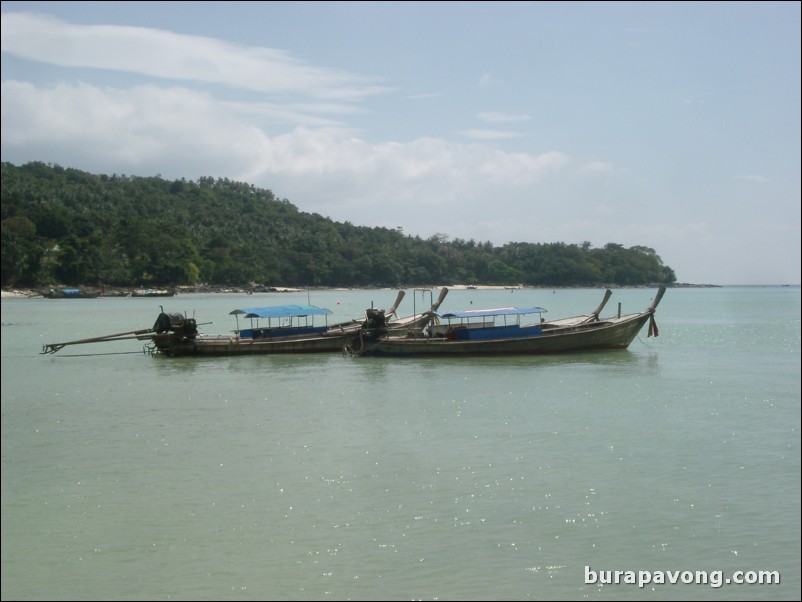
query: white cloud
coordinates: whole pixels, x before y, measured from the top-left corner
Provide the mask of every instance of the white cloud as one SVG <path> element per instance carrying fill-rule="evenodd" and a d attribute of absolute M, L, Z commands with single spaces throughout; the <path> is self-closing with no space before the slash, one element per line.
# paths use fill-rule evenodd
<path fill-rule="evenodd" d="M 262 112 L 275 118 L 276 107 L 262 103 L 220 102 L 211 95 L 180 87 L 139 86 L 128 89 L 102 88 L 85 84 L 61 84 L 52 88 L 40 88 L 26 82 L 8 81 L 2 83 L 2 156 L 45 161 L 98 173 L 161 174 L 166 178 L 229 177 L 273 190 L 304 209 L 345 219 L 351 206 L 373 212 L 371 219 L 355 220 L 367 224 L 374 220 L 377 206 L 403 199 L 406 207 L 416 207 L 405 226 L 412 233 L 416 212 L 425 213 L 430 206 L 452 206 L 486 193 L 535 185 L 544 175 L 559 173 L 570 161 L 563 153 L 551 152 L 538 155 L 505 152 L 478 144 L 466 144 L 425 136 L 408 142 L 367 142 L 353 129 L 331 121 L 299 126 L 272 135 L 252 124 L 252 114 Z"/>
<path fill-rule="evenodd" d="M 96 87 L 85 84 L 62 84 L 50 89 L 37 88 L 28 83 L 5 81 L 2 85 L 2 155 L 56 163 L 104 173 L 130 173 L 134 171 L 144 175 L 171 172 L 169 176 L 180 177 L 240 173 L 242 166 L 252 159 L 252 150 L 261 143 L 264 133 L 237 118 L 227 107 L 206 94 L 181 88 L 160 88 L 153 86 L 140 86 L 124 90 Z"/>
<path fill-rule="evenodd" d="M 412 100 L 421 100 L 425 99 L 438 98 L 442 96 L 440 93 L 419 93 L 417 94 L 406 95 L 405 98 Z"/>
<path fill-rule="evenodd" d="M 33 14 L 3 13 L 2 26 L 2 51 L 22 58 L 65 67 L 115 70 L 162 78 L 221 84 L 240 89 L 268 93 L 300 93 L 313 97 L 351 101 L 390 91 L 388 87 L 379 85 L 375 79 L 343 71 L 312 66 L 283 50 L 261 47 L 248 47 L 199 36 L 183 35 L 161 30 L 109 25 L 73 25 L 57 19 Z"/>
<path fill-rule="evenodd" d="M 496 112 L 482 112 L 476 116 L 481 120 L 487 122 L 503 123 L 514 122 L 528 121 L 531 116 L 524 114 L 511 114 Z"/>
<path fill-rule="evenodd" d="M 565 154 L 553 151 L 538 155 L 534 155 L 523 153 L 513 153 L 498 151 L 494 151 L 483 158 L 483 162 L 479 166 L 479 173 L 483 176 L 515 186 L 528 185 L 545 175 L 553 173 L 558 171 L 569 163 L 569 159 Z"/>
<path fill-rule="evenodd" d="M 580 173 L 587 175 L 590 174 L 596 174 L 613 173 L 615 169 L 612 163 L 596 160 L 583 163 L 579 168 Z"/>
<path fill-rule="evenodd" d="M 269 124 L 276 124 L 284 126 L 303 125 L 313 127 L 347 127 L 345 122 L 340 119 L 334 119 L 322 116 L 327 114 L 332 116 L 345 117 L 353 116 L 362 112 L 356 105 L 346 105 L 314 103 L 289 103 L 283 104 L 267 102 L 260 102 L 224 101 L 222 103 L 243 117 Z"/>
<path fill-rule="evenodd" d="M 465 138 L 477 140 L 497 140 L 519 138 L 525 137 L 522 133 L 518 132 L 505 131 L 501 130 L 471 129 L 456 132 L 460 135 Z"/>

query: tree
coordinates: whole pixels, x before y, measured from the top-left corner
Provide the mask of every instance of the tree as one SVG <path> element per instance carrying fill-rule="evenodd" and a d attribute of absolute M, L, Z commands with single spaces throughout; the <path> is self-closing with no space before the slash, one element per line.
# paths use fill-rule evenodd
<path fill-rule="evenodd" d="M 578 245 L 559 242 L 511 242 L 497 248 L 489 241 L 478 243 L 438 233 L 424 240 L 395 228 L 357 226 L 348 222 L 339 223 L 315 214 L 301 212 L 286 199 L 277 199 L 271 191 L 223 178 L 202 177 L 195 181 L 116 175 L 97 175 L 38 162 L 19 167 L 3 162 L 0 177 L 2 184 L 2 281 L 39 285 L 58 279 L 72 284 L 163 285 L 190 284 L 200 280 L 239 287 L 252 281 L 297 286 L 422 286 L 452 282 L 500 284 L 559 285 L 646 284 L 675 281 L 676 276 L 651 247 L 638 245 L 627 249 L 615 242 L 595 249 L 587 240 Z"/>

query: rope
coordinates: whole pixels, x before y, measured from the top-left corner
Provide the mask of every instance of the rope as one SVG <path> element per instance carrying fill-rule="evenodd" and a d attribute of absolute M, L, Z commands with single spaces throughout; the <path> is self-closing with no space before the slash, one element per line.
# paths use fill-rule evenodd
<path fill-rule="evenodd" d="M 362 332 L 360 332 L 359 341 L 359 349 L 354 349 L 350 344 L 346 344 L 343 348 L 343 354 L 346 354 L 352 357 L 354 356 L 358 357 L 362 355 L 366 352 L 376 347 L 380 344 L 381 340 L 377 338 L 376 342 L 369 346 L 365 346 L 364 336 Z"/>

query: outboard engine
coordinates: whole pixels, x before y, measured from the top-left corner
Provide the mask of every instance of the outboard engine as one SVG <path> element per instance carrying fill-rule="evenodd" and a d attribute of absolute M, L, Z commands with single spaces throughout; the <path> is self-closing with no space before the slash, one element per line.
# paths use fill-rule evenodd
<path fill-rule="evenodd" d="M 188 338 L 194 338 L 197 334 L 197 325 L 194 319 L 187 318 L 179 313 L 167 313 L 161 312 L 158 317 L 153 327 L 154 332 L 161 333 L 174 332 L 178 335 Z"/>
<path fill-rule="evenodd" d="M 363 328 L 364 331 L 371 334 L 376 335 L 380 334 L 386 330 L 386 319 L 384 310 L 371 308 L 366 310 L 366 319 Z"/>

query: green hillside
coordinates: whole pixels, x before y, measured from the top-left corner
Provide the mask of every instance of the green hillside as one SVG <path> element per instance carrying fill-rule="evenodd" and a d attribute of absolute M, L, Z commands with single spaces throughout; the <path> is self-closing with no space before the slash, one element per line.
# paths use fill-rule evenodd
<path fill-rule="evenodd" d="M 424 239 L 395 230 L 335 222 L 316 214 L 304 213 L 286 199 L 277 199 L 271 191 L 244 183 L 206 177 L 195 181 L 116 175 L 98 175 L 36 162 L 18 166 L 2 163 L 2 286 L 38 287 L 53 284 L 125 286 L 170 286 L 201 283 L 240 286 L 256 283 L 268 286 L 321 287 L 421 286 L 444 283 L 551 286 L 641 285 L 676 282 L 675 274 L 650 247 L 608 243 L 602 248 L 592 248 L 589 243 L 510 243 L 497 247 L 489 242 L 455 239 L 442 235 Z"/>

